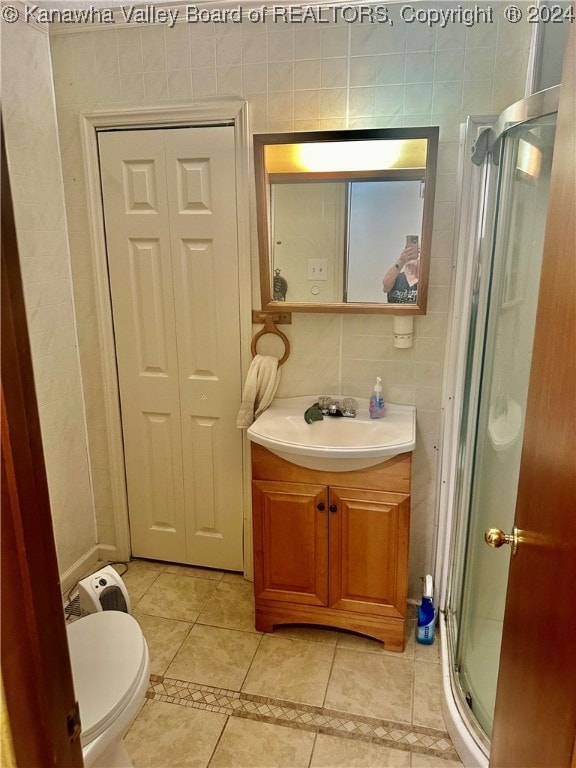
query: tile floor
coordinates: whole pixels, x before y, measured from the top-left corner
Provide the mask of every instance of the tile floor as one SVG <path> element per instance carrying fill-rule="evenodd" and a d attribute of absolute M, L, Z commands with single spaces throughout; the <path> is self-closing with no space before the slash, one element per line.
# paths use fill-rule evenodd
<path fill-rule="evenodd" d="M 340 768 L 453 768 L 461 766 L 445 728 L 441 712 L 438 645 L 423 647 L 414 642 L 414 620 L 409 621 L 407 646 L 403 655 L 385 651 L 380 642 L 345 632 L 308 627 L 282 627 L 265 635 L 254 630 L 253 586 L 240 575 L 147 561 L 133 561 L 123 577 L 131 597 L 133 614 L 141 624 L 151 655 L 151 684 L 147 700 L 127 736 L 127 747 L 137 768 Z"/>

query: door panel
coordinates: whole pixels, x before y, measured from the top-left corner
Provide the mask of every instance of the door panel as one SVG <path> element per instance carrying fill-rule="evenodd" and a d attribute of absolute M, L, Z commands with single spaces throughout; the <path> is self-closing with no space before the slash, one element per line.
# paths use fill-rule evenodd
<path fill-rule="evenodd" d="M 575 61 L 576 34 L 572 28 L 565 58 L 558 114 L 539 296 L 515 519 L 521 535 L 517 553 L 511 557 L 498 680 L 490 765 L 516 768 L 534 766 L 574 766 L 574 738 L 576 731 L 576 666 L 574 644 L 576 625 L 573 607 L 576 578 L 576 517 L 574 513 L 576 478 L 574 455 L 576 373 L 573 353 L 576 348 L 576 241 L 574 230 L 574 212 L 576 204 Z"/>
<path fill-rule="evenodd" d="M 158 193 L 157 163 L 152 159 L 148 160 L 127 160 L 123 163 L 125 208 L 126 213 L 158 213 L 160 200 Z"/>
<path fill-rule="evenodd" d="M 331 487 L 329 496 L 330 520 L 330 608 L 373 613 L 391 616 L 406 616 L 405 595 L 408 562 L 398 563 L 399 553 L 406 551 L 409 520 L 409 498 L 402 494 Z"/>
<path fill-rule="evenodd" d="M 254 480 L 253 486 L 254 543 L 255 559 L 255 597 L 275 600 L 285 600 L 288 595 L 290 601 L 310 605 L 326 605 L 328 594 L 327 551 L 328 523 L 326 486 Z"/>
<path fill-rule="evenodd" d="M 169 215 L 174 271 L 174 303 L 177 329 L 184 478 L 187 553 L 191 561 L 199 565 L 240 569 L 242 565 L 243 498 L 242 493 L 242 432 L 235 427 L 241 389 L 240 332 L 236 218 L 234 130 L 228 127 L 174 131 L 166 150 L 168 175 Z"/>
<path fill-rule="evenodd" d="M 144 413 L 142 415 L 144 423 L 144 443 L 142 447 L 146 461 L 144 478 L 145 482 L 143 489 L 147 495 L 149 503 L 145 509 L 148 529 L 168 533 L 175 533 L 178 525 L 178 520 L 175 514 L 177 508 L 176 497 L 178 469 L 177 462 L 178 456 L 174 456 L 173 447 L 175 440 L 174 430 L 175 426 L 170 414 L 164 413 Z"/>
<path fill-rule="evenodd" d="M 134 555 L 186 562 L 184 504 L 183 493 L 177 345 L 173 295 L 173 272 L 170 245 L 164 143 L 161 131 L 137 131 L 99 134 L 99 143 L 109 271 L 117 357 L 130 520 L 132 551 Z"/>
<path fill-rule="evenodd" d="M 134 342 L 139 360 L 139 369 L 140 375 L 168 376 L 169 344 L 167 329 L 167 304 L 164 286 L 165 280 L 162 275 L 162 251 L 166 249 L 166 241 L 162 244 L 160 238 L 154 239 L 131 238 L 128 242 L 129 254 L 130 293 L 132 298 L 132 308 L 134 315 L 134 327 L 135 335 Z"/>
<path fill-rule="evenodd" d="M 217 331 L 216 304 L 217 280 L 214 271 L 214 250 L 212 240 L 183 238 L 175 242 L 175 247 L 179 250 L 180 259 L 177 265 L 178 279 L 175 295 L 182 318 L 184 334 L 180 345 L 181 363 L 184 369 L 184 374 L 190 381 L 217 381 Z M 204 318 L 210 322 L 205 323 Z"/>
<path fill-rule="evenodd" d="M 1 307 L 1 514 L 0 557 L 2 590 L 1 611 L 2 640 L 1 649 L 2 755 L 0 761 L 3 766 L 42 766 L 46 768 L 80 768 L 83 764 L 79 733 L 71 740 L 70 733 L 76 700 L 68 650 L 59 574 L 31 355 L 3 127 L 1 133 Z"/>
<path fill-rule="evenodd" d="M 234 128 L 226 127 L 99 133 L 105 220 L 122 413 L 133 555 L 234 570 L 242 569 L 242 434 L 234 425 L 241 391 L 239 296 L 236 221 Z"/>

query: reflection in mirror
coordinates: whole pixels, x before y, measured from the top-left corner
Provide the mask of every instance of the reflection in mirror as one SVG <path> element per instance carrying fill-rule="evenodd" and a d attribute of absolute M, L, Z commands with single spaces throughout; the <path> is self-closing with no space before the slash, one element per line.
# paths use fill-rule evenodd
<path fill-rule="evenodd" d="M 417 283 L 413 283 L 411 275 L 418 269 L 411 270 L 412 263 L 408 260 L 401 271 L 394 269 L 407 243 L 407 237 L 413 240 L 417 250 L 421 232 L 423 212 L 423 184 L 419 181 L 378 181 L 374 182 L 352 182 L 350 200 L 345 302 L 397 303 L 417 303 Z M 385 283 L 384 278 L 392 267 L 389 289 Z M 405 284 L 408 280 L 412 283 L 408 289 Z"/>
<path fill-rule="evenodd" d="M 270 188 L 271 202 L 271 252 L 273 271 L 278 270 L 287 283 L 286 301 L 340 302 L 343 296 L 344 258 L 346 219 L 346 184 L 335 182 L 319 183 L 272 184 Z"/>
<path fill-rule="evenodd" d="M 262 297 L 262 309 L 280 308 L 291 311 L 406 312 L 420 314 L 425 313 L 438 132 L 438 128 L 419 128 L 262 135 L 254 136 Z"/>

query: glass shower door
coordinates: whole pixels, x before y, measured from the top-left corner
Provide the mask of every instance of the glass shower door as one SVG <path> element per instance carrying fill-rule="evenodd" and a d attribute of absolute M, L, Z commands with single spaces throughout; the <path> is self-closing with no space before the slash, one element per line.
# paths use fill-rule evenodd
<path fill-rule="evenodd" d="M 468 516 L 468 524 L 456 654 L 456 667 L 466 701 L 485 734 L 491 737 L 508 573 L 511 551 L 508 546 L 498 550 L 490 549 L 484 541 L 484 530 L 498 523 L 509 534 L 513 527 L 521 454 L 525 410 L 530 370 L 556 116 L 550 115 L 516 126 L 503 135 L 499 156 L 500 170 L 496 222 L 494 231 L 487 318 L 483 343 L 481 379 Z"/>

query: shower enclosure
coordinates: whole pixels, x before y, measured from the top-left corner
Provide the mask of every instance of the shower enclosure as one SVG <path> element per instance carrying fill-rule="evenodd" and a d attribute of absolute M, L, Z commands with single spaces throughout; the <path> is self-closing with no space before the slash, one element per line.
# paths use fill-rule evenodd
<path fill-rule="evenodd" d="M 452 412 L 452 420 L 445 428 L 444 454 L 448 459 L 442 480 L 445 509 L 449 510 L 447 527 L 439 532 L 439 562 L 446 564 L 436 573 L 441 589 L 444 688 L 446 699 L 445 714 L 453 739 L 467 765 L 486 765 L 492 729 L 509 563 L 513 547 L 490 548 L 485 541 L 485 530 L 497 523 L 506 534 L 512 532 L 519 475 L 524 419 L 531 362 L 559 89 L 554 87 L 523 100 L 506 110 L 491 127 L 469 126 L 476 134 L 471 158 L 476 167 L 467 173 L 471 189 L 463 203 L 475 223 L 464 236 L 469 259 L 462 259 L 456 275 L 455 329 L 452 335 L 449 365 L 456 372 L 446 391 L 447 410 Z"/>

